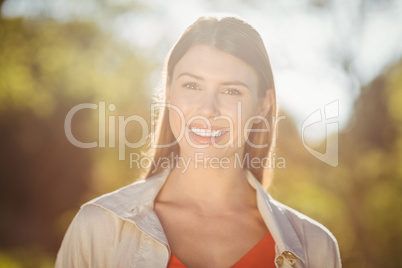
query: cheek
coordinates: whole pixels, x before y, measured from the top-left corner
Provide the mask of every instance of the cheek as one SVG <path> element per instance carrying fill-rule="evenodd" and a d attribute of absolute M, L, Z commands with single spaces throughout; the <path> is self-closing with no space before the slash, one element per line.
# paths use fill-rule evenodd
<path fill-rule="evenodd" d="M 241 132 L 242 140 L 245 140 L 250 134 L 250 130 L 253 128 L 254 122 L 258 121 L 258 118 L 256 118 L 257 114 L 257 109 L 255 108 L 256 106 L 254 103 L 253 105 L 249 104 L 251 105 L 246 105 L 242 106 L 241 115 L 241 122 L 238 122 L 238 124 L 241 124 Z"/>
<path fill-rule="evenodd" d="M 192 105 L 188 102 L 188 100 L 180 96 L 179 96 L 172 94 L 170 98 L 170 102 L 168 103 L 172 106 L 169 109 L 169 122 L 172 132 L 176 138 L 177 139 L 183 135 L 186 128 L 186 123 L 188 119 L 188 114 L 190 114 Z"/>
<path fill-rule="evenodd" d="M 190 98 L 184 94 L 181 94 L 178 89 L 173 89 L 169 97 L 169 103 L 179 109 L 183 112 L 187 110 L 188 110 L 189 107 L 191 107 L 191 98 Z"/>
<path fill-rule="evenodd" d="M 172 132 L 176 139 L 181 135 L 182 131 L 184 131 L 184 121 L 183 116 L 181 112 L 170 108 L 169 111 L 169 122 Z"/>
<path fill-rule="evenodd" d="M 241 102 L 236 105 L 235 110 L 232 111 L 233 115 L 235 115 L 238 122 L 235 123 L 243 125 L 251 118 L 256 115 L 256 105 L 253 103 L 248 101 L 246 102 Z"/>
<path fill-rule="evenodd" d="M 233 105 L 227 105 L 229 106 L 222 105 L 221 112 L 225 115 L 229 117 L 229 120 L 231 120 L 233 125 L 233 137 L 236 141 L 240 138 L 243 142 L 249 134 L 250 132 L 246 130 L 252 129 L 253 125 L 253 121 L 250 122 L 256 114 L 254 109 L 255 105 L 253 105 L 249 102 L 243 103 L 245 102 L 240 102 L 240 104 L 237 103 Z"/>

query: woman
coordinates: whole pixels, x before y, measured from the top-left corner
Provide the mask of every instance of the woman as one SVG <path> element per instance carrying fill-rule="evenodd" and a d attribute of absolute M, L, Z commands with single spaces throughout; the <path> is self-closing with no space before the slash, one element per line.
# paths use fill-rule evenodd
<path fill-rule="evenodd" d="M 264 175 L 268 175 L 265 161 L 273 141 L 276 113 L 275 90 L 269 59 L 261 37 L 249 24 L 237 18 L 227 17 L 219 19 L 202 17 L 186 30 L 172 50 L 167 62 L 166 77 L 165 107 L 156 134 L 157 144 L 152 144 L 154 161 L 170 158 L 174 166 L 170 169 L 154 166 L 150 168 L 146 179 L 91 201 L 83 206 L 68 229 L 57 258 L 56 267 L 318 267 L 341 267 L 339 253 L 335 238 L 320 224 L 272 199 L 261 186 Z"/>

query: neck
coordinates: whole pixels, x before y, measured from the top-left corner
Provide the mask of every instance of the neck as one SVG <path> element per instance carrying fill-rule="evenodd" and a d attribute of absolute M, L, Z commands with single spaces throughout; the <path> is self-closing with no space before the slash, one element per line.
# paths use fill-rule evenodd
<path fill-rule="evenodd" d="M 236 206 L 242 204 L 248 204 L 255 201 L 255 192 L 246 180 L 246 170 L 239 165 L 232 165 L 236 161 L 235 157 L 227 158 L 226 165 L 213 160 L 198 156 L 192 157 L 180 157 L 181 164 L 179 161 L 177 165 L 170 173 L 167 184 L 172 187 L 168 187 L 173 195 L 185 202 L 192 203 L 203 210 L 226 208 L 229 206 Z"/>

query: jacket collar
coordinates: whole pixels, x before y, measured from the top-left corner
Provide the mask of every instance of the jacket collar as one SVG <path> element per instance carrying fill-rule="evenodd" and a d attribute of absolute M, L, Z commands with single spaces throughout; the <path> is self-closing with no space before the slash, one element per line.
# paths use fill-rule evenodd
<path fill-rule="evenodd" d="M 299 239 L 297 234 L 285 212 L 285 206 L 273 199 L 266 191 L 250 171 L 247 171 L 247 177 L 248 181 L 253 188 L 256 189 L 257 195 L 257 205 L 265 223 L 271 233 L 272 236 L 281 255 L 283 252 L 290 252 L 294 254 L 305 263 L 306 261 L 306 254 Z M 290 208 L 286 208 L 287 211 Z"/>
<path fill-rule="evenodd" d="M 84 206 L 91 204 L 99 206 L 110 211 L 125 220 L 132 222 L 141 230 L 146 233 L 158 242 L 168 247 L 168 243 L 159 220 L 153 209 L 155 199 L 165 182 L 171 170 L 165 170 L 165 171 L 147 179 L 136 182 L 111 193 L 99 197 L 83 205 Z M 257 202 L 258 208 L 268 229 L 271 233 L 274 239 L 280 254 L 287 251 L 291 252 L 304 262 L 306 261 L 306 254 L 296 233 L 289 219 L 284 212 L 290 209 L 276 201 L 266 192 L 258 181 L 249 170 L 247 173 L 247 179 L 250 184 L 257 191 Z"/>
<path fill-rule="evenodd" d="M 101 196 L 83 205 L 84 206 L 92 204 L 105 209 L 115 214 L 122 219 L 133 223 L 141 230 L 159 243 L 165 246 L 169 249 L 167 238 L 164 234 L 162 226 L 153 208 L 155 199 L 166 180 L 169 174 L 170 170 L 165 170 L 165 171 L 147 179 L 138 181 L 115 191 Z"/>

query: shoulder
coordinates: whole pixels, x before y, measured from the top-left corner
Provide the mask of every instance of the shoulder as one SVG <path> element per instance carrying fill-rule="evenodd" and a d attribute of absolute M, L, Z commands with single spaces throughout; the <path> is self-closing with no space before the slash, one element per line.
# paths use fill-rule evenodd
<path fill-rule="evenodd" d="M 164 172 L 150 178 L 144 179 L 139 180 L 133 183 L 110 193 L 108 193 L 94 199 L 83 205 L 83 207 L 90 205 L 96 205 L 105 209 L 113 212 L 121 216 L 126 217 L 125 213 L 131 212 L 135 207 L 141 206 L 150 202 L 153 203 L 156 196 L 163 185 L 165 181 L 167 176 L 167 172 Z"/>
<path fill-rule="evenodd" d="M 77 230 L 82 230 L 91 229 L 93 233 L 97 229 L 101 230 L 106 226 L 110 226 L 115 225 L 119 222 L 116 216 L 113 212 L 107 210 L 95 204 L 88 203 L 83 205 L 78 212 L 75 217 L 72 223 L 73 227 Z"/>
<path fill-rule="evenodd" d="M 305 252 L 308 263 L 313 267 L 340 267 L 340 257 L 338 244 L 336 239 L 328 229 L 320 223 L 301 213 L 273 199 L 271 204 L 275 205 L 279 212 L 286 218 L 293 228 L 296 233 Z"/>
<path fill-rule="evenodd" d="M 96 244 L 96 239 L 100 239 L 103 240 L 110 236 L 109 235 L 114 233 L 117 229 L 121 228 L 123 222 L 116 214 L 101 207 L 93 204 L 87 204 L 80 208 L 80 209 L 75 216 L 68 229 L 64 240 L 68 239 L 70 243 L 77 243 L 82 246 L 88 244 Z"/>
<path fill-rule="evenodd" d="M 65 235 L 58 253 L 56 263 L 56 267 L 91 267 L 96 261 L 93 257 L 95 252 L 97 256 L 102 256 L 102 253 L 110 251 L 114 246 L 113 236 L 109 234 L 113 233 L 118 222 L 113 214 L 97 206 L 85 206 L 79 210 L 69 227 Z M 98 259 L 107 264 L 110 264 L 110 260 L 105 256 Z"/>
<path fill-rule="evenodd" d="M 75 216 L 66 233 L 63 240 L 57 256 L 56 267 L 112 267 L 114 262 L 119 260 L 113 257 L 116 254 L 121 257 L 125 254 L 129 255 L 136 251 L 136 247 L 143 237 L 142 232 L 138 229 L 134 223 L 137 217 L 147 214 L 147 209 L 152 210 L 152 204 L 154 196 L 162 182 L 157 178 L 139 181 L 119 189 L 115 191 L 96 198 L 84 204 Z M 132 257 L 128 257 L 121 260 L 128 260 Z M 125 249 L 119 251 L 120 246 Z M 137 243 L 131 243 L 134 239 Z"/>
<path fill-rule="evenodd" d="M 82 229 L 89 225 L 92 229 L 95 226 L 103 227 L 106 225 L 117 224 L 119 218 L 124 220 L 131 217 L 142 208 L 152 208 L 153 201 L 165 181 L 165 174 L 159 174 L 148 179 L 143 179 L 109 193 L 97 197 L 82 205 L 79 211 L 76 215 L 71 225 L 77 229 Z"/>
<path fill-rule="evenodd" d="M 336 239 L 328 229 L 320 223 L 294 209 L 287 206 L 273 199 L 273 204 L 278 208 L 289 221 L 295 229 L 305 232 L 309 234 L 315 234 L 315 236 L 322 237 L 336 242 Z"/>

